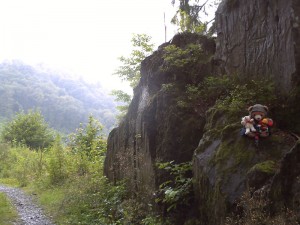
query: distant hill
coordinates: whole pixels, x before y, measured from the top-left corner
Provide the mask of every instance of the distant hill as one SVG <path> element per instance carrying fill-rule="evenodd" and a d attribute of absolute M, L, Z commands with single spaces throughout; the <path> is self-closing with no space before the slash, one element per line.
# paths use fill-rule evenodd
<path fill-rule="evenodd" d="M 70 76 L 59 74 L 49 70 L 41 69 L 26 65 L 18 61 L 6 63 L 0 63 L 0 122 L 10 119 L 14 116 L 16 112 L 25 111 L 32 109 L 39 109 L 50 126 L 59 131 L 66 133 L 74 132 L 80 123 L 85 123 L 91 114 L 101 122 L 105 127 L 105 132 L 108 132 L 115 125 L 116 106 L 113 97 L 108 94 L 100 84 L 90 84 L 80 79 L 71 78 Z"/>

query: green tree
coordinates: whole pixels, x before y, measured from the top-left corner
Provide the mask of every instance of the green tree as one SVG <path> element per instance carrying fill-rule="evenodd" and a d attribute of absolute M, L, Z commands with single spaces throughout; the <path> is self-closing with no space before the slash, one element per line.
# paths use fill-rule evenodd
<path fill-rule="evenodd" d="M 104 138 L 102 130 L 103 130 L 103 127 L 98 120 L 97 120 L 92 116 L 90 116 L 88 122 L 85 127 L 81 124 L 79 128 L 75 131 L 77 132 L 70 135 L 70 141 L 69 145 L 73 153 L 82 155 L 82 158 L 86 156 L 91 160 L 98 156 L 104 155 L 104 153 L 106 149 L 106 142 Z"/>
<path fill-rule="evenodd" d="M 139 81 L 141 76 L 140 72 L 141 66 L 141 62 L 148 56 L 153 52 L 154 45 L 151 41 L 151 37 L 145 34 L 134 34 L 131 40 L 132 45 L 133 49 L 131 53 L 128 57 L 121 56 L 119 59 L 122 64 L 116 71 L 114 74 L 118 76 L 123 80 L 128 82 L 132 88 L 136 87 Z M 123 91 L 121 90 L 113 90 L 112 95 L 116 97 L 116 100 L 124 103 L 123 105 L 118 107 L 120 113 L 119 118 L 122 118 L 126 114 L 129 104 L 131 100 L 131 96 Z"/>
<path fill-rule="evenodd" d="M 175 14 L 171 21 L 174 24 L 178 26 L 180 31 L 182 32 L 186 31 L 190 32 L 199 33 L 205 34 L 207 32 L 208 24 L 212 21 L 205 21 L 201 18 L 200 14 L 203 13 L 204 15 L 208 15 L 207 13 L 207 9 L 213 7 L 214 7 L 220 3 L 220 0 L 178 0 L 179 4 L 178 9 Z M 173 7 L 177 1 L 176 0 L 172 0 L 172 1 Z"/>
<path fill-rule="evenodd" d="M 23 112 L 17 113 L 13 120 L 5 124 L 1 133 L 2 139 L 6 142 L 21 144 L 25 144 L 28 147 L 32 149 L 38 149 L 47 147 L 52 144 L 54 139 L 53 135 L 53 131 L 49 128 L 47 123 L 45 122 L 43 117 L 39 111 L 30 110 L 27 114 Z"/>
<path fill-rule="evenodd" d="M 113 90 L 112 93 L 113 96 L 115 96 L 115 100 L 124 104 L 117 106 L 117 108 L 119 111 L 120 112 L 118 116 L 117 114 L 117 119 L 119 119 L 119 120 L 124 117 L 128 110 L 129 105 L 131 101 L 131 96 L 123 91 L 121 90 Z"/>
<path fill-rule="evenodd" d="M 126 57 L 122 56 L 118 59 L 121 61 L 122 65 L 118 68 L 114 74 L 119 76 L 122 80 L 125 80 L 129 82 L 131 87 L 133 88 L 138 84 L 140 77 L 140 71 L 141 63 L 146 57 L 150 55 L 153 51 L 154 44 L 150 43 L 151 39 L 151 37 L 145 34 L 133 34 L 131 41 L 133 48 L 133 49 L 129 57 Z"/>
<path fill-rule="evenodd" d="M 61 140 L 61 139 L 60 135 L 56 136 L 55 140 L 48 152 L 48 163 L 47 168 L 49 176 L 50 183 L 53 184 L 58 184 L 62 183 L 67 179 L 68 173 L 66 163 L 66 152 L 63 147 Z"/>

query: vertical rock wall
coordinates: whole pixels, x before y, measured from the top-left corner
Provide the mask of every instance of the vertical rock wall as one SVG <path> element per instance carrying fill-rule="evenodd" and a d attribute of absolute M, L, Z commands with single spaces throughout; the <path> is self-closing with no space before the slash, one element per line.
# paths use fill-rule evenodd
<path fill-rule="evenodd" d="M 300 14 L 299 12 L 300 2 L 296 0 L 224 0 L 219 7 L 216 13 L 217 35 L 217 43 L 216 58 L 222 59 L 227 74 L 239 73 L 239 75 L 256 77 L 258 80 L 260 76 L 274 78 L 276 82 L 278 90 L 283 94 L 288 94 L 292 88 L 294 80 L 299 80 L 299 42 Z"/>
<path fill-rule="evenodd" d="M 126 180 L 132 194 L 138 194 L 144 198 L 145 202 L 153 200 L 155 198 L 154 194 L 161 183 L 165 181 L 165 174 L 161 171 L 157 171 L 156 162 L 168 162 L 173 160 L 177 163 L 190 161 L 201 136 L 204 125 L 204 119 L 199 117 L 193 108 L 188 109 L 180 107 L 178 103 L 178 98 L 182 96 L 185 92 L 187 84 L 196 83 L 202 79 L 204 75 L 210 74 L 212 70 L 212 65 L 210 61 L 206 64 L 200 63 L 193 65 L 193 69 L 197 73 L 190 77 L 188 72 L 180 71 L 165 71 L 161 69 L 164 63 L 162 56 L 163 52 L 163 46 L 151 56 L 147 58 L 142 62 L 141 73 L 142 76 L 139 84 L 134 91 L 134 96 L 126 116 L 119 126 L 110 133 L 108 140 L 108 146 L 107 155 L 105 163 L 105 174 L 112 181 Z M 215 50 L 215 41 L 195 34 L 182 34 L 174 37 L 171 43 L 177 46 L 184 47 L 190 44 L 199 44 L 209 56 L 213 55 Z M 192 68 L 185 68 L 187 71 Z"/>
<path fill-rule="evenodd" d="M 207 128 L 195 152 L 193 164 L 195 190 L 201 224 L 224 224 L 226 215 L 232 210 L 236 202 L 249 187 L 262 188 L 267 182 L 271 187 L 271 194 L 273 199 L 277 199 L 283 204 L 296 205 L 296 209 L 299 209 L 299 159 L 297 152 L 299 146 L 295 144 L 295 139 L 289 135 L 282 132 L 274 133 L 260 145 L 259 152 L 255 148 L 253 143 L 239 134 L 240 126 L 239 122 L 224 126 L 229 121 L 220 113 L 215 116 L 216 112 L 212 109 L 207 114 L 207 121 L 212 121 L 213 126 Z M 287 97 L 288 101 L 282 103 L 281 109 L 275 112 L 280 115 L 298 118 L 299 108 L 294 103 L 299 99 L 300 61 L 299 53 L 300 47 L 300 1 L 292 0 L 224 0 L 220 5 L 216 13 L 217 36 L 215 58 L 220 62 L 222 67 L 227 74 L 237 74 L 241 76 L 257 79 L 268 77 L 274 79 L 280 98 Z M 281 164 L 281 168 L 277 175 L 262 174 L 266 171 L 258 171 L 259 166 L 268 164 L 270 160 L 277 165 Z M 293 125 L 285 126 L 299 131 L 299 120 L 295 119 Z M 214 124 L 222 124 L 218 127 Z M 282 120 L 287 120 L 283 116 Z M 290 173 L 290 178 L 286 175 Z"/>
<path fill-rule="evenodd" d="M 249 142 L 239 135 L 240 126 L 238 122 L 224 127 L 226 116 L 212 110 L 206 114 L 207 118 L 202 118 L 194 112 L 179 107 L 177 103 L 179 97 L 184 94 L 186 85 L 199 83 L 203 77 L 212 74 L 215 69 L 211 62 L 194 64 L 192 70 L 200 71 L 194 76 L 189 76 L 190 68 L 183 70 L 168 72 L 161 70 L 165 62 L 162 57 L 164 47 L 160 47 L 154 54 L 143 61 L 141 70 L 142 78 L 134 92 L 134 96 L 127 115 L 117 128 L 110 133 L 108 141 L 108 149 L 105 164 L 105 174 L 112 182 L 126 179 L 132 194 L 142 195 L 145 202 L 150 202 L 153 198 L 159 184 L 165 180 L 165 174 L 157 170 L 154 164 L 173 160 L 178 163 L 190 160 L 194 154 L 194 181 L 200 219 L 203 224 L 223 224 L 226 216 L 235 202 L 247 188 L 249 180 L 257 186 L 264 185 L 255 183 L 254 177 L 258 174 L 264 174 L 259 179 L 268 180 L 272 176 L 262 171 L 256 171 L 259 166 L 271 163 L 279 163 L 281 157 L 292 147 L 294 140 L 288 135 L 279 132 L 271 137 L 262 148 L 263 155 L 256 154 L 256 148 Z M 220 63 L 217 71 L 224 71 L 228 74 L 235 74 L 256 79 L 263 77 L 269 77 L 274 79 L 279 93 L 283 96 L 287 96 L 299 87 L 300 81 L 299 71 L 300 67 L 300 0 L 223 0 L 216 13 L 217 39 L 215 62 Z M 206 52 L 215 53 L 214 41 L 195 35 L 187 35 L 183 34 L 175 36 L 171 44 L 183 47 L 191 43 L 202 44 Z M 204 122 L 215 124 L 210 128 L 206 125 L 206 130 L 203 135 Z M 299 110 L 295 109 L 289 116 L 298 114 Z M 300 89 L 296 94 L 299 100 Z M 200 143 L 196 151 L 195 150 L 200 139 Z"/>

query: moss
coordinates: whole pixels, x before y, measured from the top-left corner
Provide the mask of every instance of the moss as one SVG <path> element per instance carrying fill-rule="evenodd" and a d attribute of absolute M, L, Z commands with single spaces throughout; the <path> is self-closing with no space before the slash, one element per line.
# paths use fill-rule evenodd
<path fill-rule="evenodd" d="M 239 129 L 236 129 L 236 125 L 232 125 L 234 126 L 229 126 L 225 127 L 222 133 L 223 134 L 222 141 L 221 145 L 220 145 L 216 154 L 213 160 L 214 164 L 218 164 L 223 165 L 228 162 L 229 159 L 231 158 L 235 159 L 232 166 L 234 167 L 242 163 L 246 163 L 252 159 L 254 155 L 254 151 L 249 151 L 249 144 L 248 139 L 243 138 L 239 136 L 237 136 L 237 133 L 239 133 Z"/>
<path fill-rule="evenodd" d="M 239 122 L 231 124 L 230 124 L 224 127 L 221 132 L 222 134 L 222 140 L 229 138 L 233 135 L 231 134 L 235 134 L 237 130 L 240 130 L 241 128 L 241 126 Z"/>
<path fill-rule="evenodd" d="M 276 163 L 272 160 L 269 160 L 262 162 L 254 165 L 249 171 L 249 172 L 258 171 L 263 172 L 269 174 L 274 174 L 276 170 Z"/>
<path fill-rule="evenodd" d="M 224 111 L 219 109 L 215 107 L 211 107 L 206 113 L 206 117 L 207 119 L 206 121 L 205 130 L 209 130 L 216 129 L 218 127 L 220 127 L 220 122 L 222 125 L 222 121 L 225 121 L 225 119 L 221 119 L 226 115 L 224 112 Z"/>

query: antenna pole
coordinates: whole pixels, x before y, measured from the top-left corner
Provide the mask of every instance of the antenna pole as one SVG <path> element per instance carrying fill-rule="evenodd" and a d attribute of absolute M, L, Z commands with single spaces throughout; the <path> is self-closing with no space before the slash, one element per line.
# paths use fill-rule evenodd
<path fill-rule="evenodd" d="M 164 14 L 164 23 L 165 37 L 165 43 L 167 39 L 167 30 L 165 16 L 165 11 Z"/>

